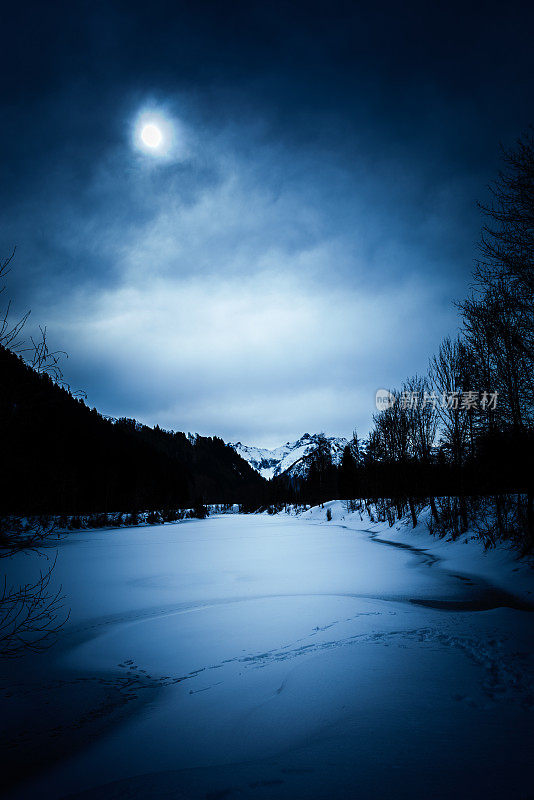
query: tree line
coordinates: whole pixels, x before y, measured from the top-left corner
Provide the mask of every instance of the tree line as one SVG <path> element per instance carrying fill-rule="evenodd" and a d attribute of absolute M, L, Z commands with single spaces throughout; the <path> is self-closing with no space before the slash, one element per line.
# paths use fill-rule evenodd
<path fill-rule="evenodd" d="M 273 502 L 321 502 L 334 497 L 372 500 L 382 518 L 392 521 L 408 512 L 415 526 L 419 509 L 426 504 L 431 506 L 431 524 L 436 532 L 456 536 L 470 528 L 476 530 L 488 545 L 500 538 L 516 539 L 526 550 L 534 546 L 533 488 L 534 400 L 534 138 L 532 130 L 512 148 L 503 152 L 503 167 L 490 188 L 490 202 L 479 205 L 484 218 L 470 295 L 459 304 L 459 335 L 445 338 L 430 361 L 427 374 L 410 377 L 400 386 L 382 394 L 383 405 L 374 416 L 372 429 L 366 441 L 359 442 L 356 435 L 347 447 L 339 467 L 332 464 L 326 441 L 311 458 L 308 479 L 297 484 L 282 477 L 273 486 Z"/>
<path fill-rule="evenodd" d="M 39 372 L 15 353 L 0 345 L 0 369 L 2 376 L 0 399 L 0 433 L 4 454 L 2 461 L 0 486 L 2 512 L 15 515 L 62 514 L 78 515 L 93 512 L 134 512 L 192 507 L 198 504 L 260 501 L 264 481 L 232 448 L 217 437 L 190 437 L 184 433 L 164 430 L 157 426 L 151 428 L 131 419 L 109 419 L 87 405 L 82 397 L 75 398 L 67 387 L 60 385 L 47 373 Z"/>

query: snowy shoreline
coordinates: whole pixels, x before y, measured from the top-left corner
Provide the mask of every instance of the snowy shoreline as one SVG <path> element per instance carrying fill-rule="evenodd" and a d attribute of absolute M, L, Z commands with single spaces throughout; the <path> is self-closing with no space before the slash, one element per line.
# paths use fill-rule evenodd
<path fill-rule="evenodd" d="M 482 542 L 473 534 L 468 532 L 454 541 L 449 537 L 440 538 L 435 535 L 430 534 L 428 526 L 429 508 L 419 514 L 417 527 L 413 528 L 409 518 L 396 522 L 392 527 L 386 522 L 371 522 L 365 513 L 347 511 L 347 502 L 339 500 L 324 502 L 324 506 L 316 506 L 298 515 L 300 519 L 331 525 L 342 523 L 354 531 L 367 530 L 394 543 L 400 543 L 423 549 L 437 556 L 445 568 L 480 577 L 498 587 L 530 603 L 534 603 L 534 556 L 521 556 L 516 548 L 506 542 L 499 543 L 495 548 L 484 549 Z M 331 521 L 327 521 L 327 512 L 329 508 L 332 516 Z"/>

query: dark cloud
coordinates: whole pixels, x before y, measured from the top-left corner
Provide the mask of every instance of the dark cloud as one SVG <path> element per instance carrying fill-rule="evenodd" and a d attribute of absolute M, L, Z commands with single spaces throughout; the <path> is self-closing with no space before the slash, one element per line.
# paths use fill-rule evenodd
<path fill-rule="evenodd" d="M 372 411 L 372 391 L 424 368 L 433 348 L 456 324 L 450 300 L 466 292 L 480 222 L 475 204 L 498 167 L 498 142 L 510 143 L 530 122 L 526 100 L 532 93 L 532 7 L 528 4 L 352 3 L 60 2 L 14 5 L 5 16 L 3 53 L 0 200 L 3 211 L 0 247 L 6 254 L 15 243 L 20 249 L 11 282 L 16 308 L 32 307 L 34 319 L 47 322 L 55 343 L 71 352 L 67 373 L 106 413 L 135 415 L 147 421 L 250 441 L 275 443 L 309 428 L 348 434 L 354 423 L 365 429 Z M 132 147 L 133 125 L 143 109 L 155 109 L 173 122 L 182 140 L 170 158 L 156 160 Z"/>

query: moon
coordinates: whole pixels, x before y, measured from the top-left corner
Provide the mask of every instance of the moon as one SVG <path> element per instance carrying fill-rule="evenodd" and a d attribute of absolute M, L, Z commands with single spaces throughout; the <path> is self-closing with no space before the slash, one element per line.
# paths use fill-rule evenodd
<path fill-rule="evenodd" d="M 148 159 L 147 163 L 167 163 L 178 160 L 183 160 L 186 156 L 186 144 L 184 131 L 180 121 L 164 108 L 146 106 L 140 109 L 130 123 L 131 145 L 138 153 Z"/>
<path fill-rule="evenodd" d="M 161 145 L 163 138 L 161 130 L 153 123 L 149 123 L 144 125 L 141 131 L 141 138 L 144 144 L 148 147 L 155 149 Z"/>

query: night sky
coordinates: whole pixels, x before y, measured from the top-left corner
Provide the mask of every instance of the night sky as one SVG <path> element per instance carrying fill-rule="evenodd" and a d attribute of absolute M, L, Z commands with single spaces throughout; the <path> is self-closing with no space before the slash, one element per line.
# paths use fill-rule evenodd
<path fill-rule="evenodd" d="M 376 388 L 395 386 L 412 373 L 423 372 L 443 336 L 454 333 L 459 322 L 452 301 L 467 294 L 482 219 L 475 202 L 487 198 L 487 187 L 499 168 L 499 145 L 510 146 L 532 121 L 534 5 L 530 3 L 152 2 L 48 2 L 12 4 L 2 10 L 0 255 L 18 248 L 8 286 L 16 314 L 32 308 L 32 325 L 47 324 L 51 345 L 69 351 L 65 377 L 104 413 L 271 447 L 308 431 L 340 436 L 368 430 Z M 153 150 L 138 139 L 144 121 L 155 122 L 164 135 L 164 146 Z"/>

